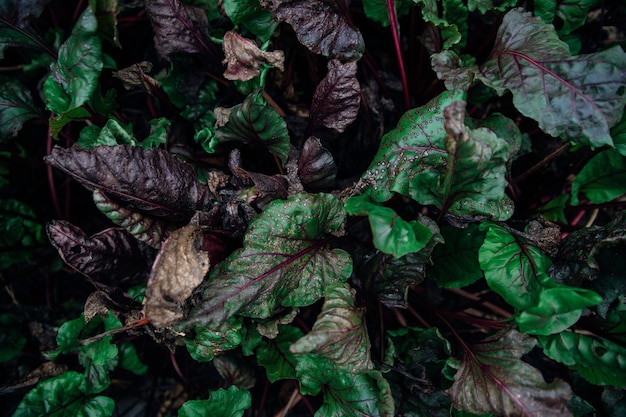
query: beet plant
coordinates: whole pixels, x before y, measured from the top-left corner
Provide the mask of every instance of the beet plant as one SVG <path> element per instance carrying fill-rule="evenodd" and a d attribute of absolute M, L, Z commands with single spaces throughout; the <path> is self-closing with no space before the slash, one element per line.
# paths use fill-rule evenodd
<path fill-rule="evenodd" d="M 618 1 L 338 0 L 95 0 L 83 1 L 9 0 L 0 6 L 0 153 L 2 309 L 2 392 L 12 416 L 285 416 L 619 416 L 626 406 L 626 219 L 623 212 L 626 190 L 626 54 L 624 50 L 626 7 Z"/>

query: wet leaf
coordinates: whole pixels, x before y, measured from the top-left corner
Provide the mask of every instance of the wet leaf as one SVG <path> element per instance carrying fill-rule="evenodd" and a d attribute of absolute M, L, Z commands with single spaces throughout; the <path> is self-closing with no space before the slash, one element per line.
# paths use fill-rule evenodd
<path fill-rule="evenodd" d="M 204 228 L 193 220 L 190 224 L 172 232 L 162 245 L 161 249 L 154 262 L 146 290 L 144 309 L 146 317 L 155 327 L 160 328 L 171 326 L 183 317 L 182 302 L 190 296 L 195 288 L 201 283 L 208 272 L 211 265 L 209 253 L 203 250 Z"/>
<path fill-rule="evenodd" d="M 310 110 L 309 123 L 310 129 L 320 126 L 334 129 L 341 133 L 356 119 L 360 104 L 360 86 L 356 77 L 357 63 L 353 62 L 342 63 L 337 60 L 330 60 L 328 63 L 328 73 L 316 88 Z"/>
<path fill-rule="evenodd" d="M 139 147 L 124 145 L 102 146 L 87 150 L 76 147 L 65 149 L 55 146 L 50 154 L 45 158 L 45 162 L 72 176 L 90 191 L 98 188 L 110 198 L 121 203 L 132 204 L 135 210 L 144 212 L 149 215 L 171 221 L 189 221 L 196 210 L 205 210 L 212 206 L 212 196 L 207 187 L 197 181 L 192 167 L 165 150 L 157 149 L 145 150 Z"/>
<path fill-rule="evenodd" d="M 16 80 L 11 80 L 4 77 L 0 77 L 0 141 L 4 143 L 7 139 L 16 135 L 22 127 L 25 122 L 32 119 L 42 117 L 41 112 L 34 103 L 30 92 Z"/>
<path fill-rule="evenodd" d="M 304 143 L 298 163 L 298 177 L 305 187 L 310 187 L 314 189 L 321 189 L 330 187 L 334 184 L 338 169 L 330 152 L 322 146 L 320 139 L 314 136 L 310 136 Z"/>
<path fill-rule="evenodd" d="M 350 61 L 357 61 L 361 56 L 365 48 L 363 39 L 360 32 L 346 21 L 330 3 L 319 0 L 270 0 L 269 5 L 269 10 L 278 21 L 285 22 L 292 26 L 299 41 L 314 53 L 321 54 L 332 59 L 337 59 L 343 62 Z"/>
<path fill-rule="evenodd" d="M 242 417 L 245 411 L 251 406 L 252 400 L 251 394 L 246 390 L 240 389 L 235 386 L 231 386 L 227 389 L 220 389 L 210 392 L 208 400 L 191 400 L 184 403 L 178 413 L 178 417 Z"/>
<path fill-rule="evenodd" d="M 507 330 L 467 347 L 463 359 L 451 361 L 452 365 L 458 369 L 449 392 L 454 407 L 477 414 L 493 412 L 498 415 L 521 416 L 572 416 L 565 406 L 572 394 L 570 386 L 559 378 L 549 383 L 545 382 L 539 370 L 521 360 L 522 355 L 530 351 L 537 342 L 530 337 L 513 330 Z"/>
<path fill-rule="evenodd" d="M 293 326 L 281 325 L 277 336 L 273 339 L 263 338 L 256 351 L 256 356 L 258 363 L 266 369 L 267 376 L 271 383 L 281 379 L 296 379 L 296 373 L 297 355 L 290 351 L 290 346 L 304 335 L 301 330 Z"/>
<path fill-rule="evenodd" d="M 247 81 L 257 77 L 260 73 L 259 68 L 266 65 L 278 68 L 282 71 L 284 70 L 284 51 L 267 52 L 259 49 L 254 42 L 241 36 L 233 31 L 228 31 L 224 36 L 223 48 L 226 57 L 223 63 L 227 64 L 227 68 L 224 74 L 225 79 L 234 80 Z"/>
<path fill-rule="evenodd" d="M 226 125 L 216 130 L 215 139 L 218 143 L 231 142 L 240 142 L 257 148 L 266 149 L 273 153 L 285 164 L 289 151 L 289 136 L 285 122 L 276 111 L 266 105 L 258 104 L 257 100 L 261 92 L 257 91 L 249 95 L 242 104 L 237 105 L 232 108 Z"/>
<path fill-rule="evenodd" d="M 622 388 L 626 386 L 626 348 L 604 338 L 571 332 L 562 332 L 552 335 L 538 338 L 540 346 L 547 356 L 577 371 L 583 378 L 596 385 L 609 385 Z"/>
<path fill-rule="evenodd" d="M 314 353 L 328 358 L 341 370 L 354 373 L 362 373 L 370 370 L 374 367 L 370 357 L 370 345 L 364 319 L 364 310 L 354 306 L 355 291 L 346 284 L 333 287 L 325 291 L 325 298 L 322 309 L 315 322 L 311 331 L 291 345 L 290 350 L 294 354 Z"/>
<path fill-rule="evenodd" d="M 243 246 L 215 268 L 194 296 L 194 306 L 185 322 L 181 323 L 181 327 L 197 324 L 221 323 L 236 313 L 246 317 L 264 318 L 273 317 L 281 306 L 294 307 L 310 305 L 322 297 L 325 288 L 346 280 L 352 270 L 352 263 L 348 254 L 342 250 L 328 248 L 328 233 L 339 233 L 345 219 L 341 203 L 330 194 L 298 194 L 284 201 L 278 200 L 270 203 L 262 213 L 251 221 L 244 238 Z"/>
<path fill-rule="evenodd" d="M 125 208 L 110 199 L 98 189 L 93 190 L 93 197 L 96 207 L 115 224 L 124 228 L 137 239 L 157 249 L 161 248 L 161 244 L 167 235 L 169 223 Z"/>
<path fill-rule="evenodd" d="M 184 4 L 177 0 L 148 0 L 144 3 L 154 31 L 154 45 L 161 58 L 170 60 L 174 54 L 179 52 L 192 53 L 212 53 L 212 46 L 209 46 L 208 35 L 208 20 L 205 12 L 201 8 Z"/>
<path fill-rule="evenodd" d="M 610 149 L 599 153 L 590 160 L 587 163 L 578 174 L 572 184 L 571 194 L 572 192 L 571 205 L 579 205 L 579 193 L 583 193 L 592 204 L 599 204 L 611 201 L 626 193 L 626 157 L 615 150 Z"/>
<path fill-rule="evenodd" d="M 97 282 L 108 284 L 116 284 L 122 281 L 144 280 L 150 270 L 135 239 L 130 236 L 125 230 L 118 228 L 107 229 L 89 237 L 79 228 L 66 221 L 52 221 L 47 226 L 47 230 L 51 243 L 55 247 L 66 264 Z"/>
<path fill-rule="evenodd" d="M 613 144 L 608 129 L 619 121 L 626 101 L 626 54 L 618 47 L 591 54 L 571 57 L 568 45 L 559 39 L 553 26 L 544 23 L 538 18 L 520 9 L 513 9 L 505 15 L 498 32 L 498 39 L 488 61 L 480 67 L 478 78 L 501 95 L 508 91 L 512 92 L 514 106 L 526 116 L 536 120 L 542 130 L 551 135 L 594 147 Z"/>

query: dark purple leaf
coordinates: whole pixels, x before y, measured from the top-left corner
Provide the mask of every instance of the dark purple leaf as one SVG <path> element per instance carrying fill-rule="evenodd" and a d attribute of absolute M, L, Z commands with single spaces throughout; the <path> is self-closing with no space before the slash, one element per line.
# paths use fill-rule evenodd
<path fill-rule="evenodd" d="M 360 32 L 349 24 L 329 3 L 319 0 L 270 0 L 269 10 L 276 19 L 288 23 L 295 30 L 298 40 L 310 50 L 315 53 L 344 61 L 357 61 L 361 56 L 365 48 L 363 39 Z"/>
<path fill-rule="evenodd" d="M 312 136 L 305 141 L 298 163 L 298 176 L 304 185 L 316 189 L 320 189 L 330 187 L 334 184 L 336 176 L 338 170 L 331 153 L 323 147 L 319 138 Z"/>
<path fill-rule="evenodd" d="M 227 64 L 227 68 L 224 74 L 225 79 L 245 81 L 252 79 L 260 74 L 259 67 L 265 64 L 284 70 L 284 51 L 267 52 L 260 50 L 254 42 L 243 37 L 232 31 L 228 31 L 224 36 L 223 48 L 226 57 L 223 63 Z"/>
<path fill-rule="evenodd" d="M 203 185 L 196 180 L 193 168 L 167 151 L 159 149 L 147 149 L 126 145 L 102 146 L 91 149 L 85 149 L 74 147 L 66 149 L 56 146 L 46 158 L 45 162 L 67 173 L 92 192 L 97 188 L 116 201 L 132 205 L 134 210 L 142 211 L 152 216 L 171 221 L 189 221 L 197 209 L 201 211 L 212 206 L 212 196 L 207 186 Z"/>
<path fill-rule="evenodd" d="M 169 59 L 171 55 L 178 52 L 193 53 L 213 53 L 212 47 L 208 40 L 208 20 L 205 12 L 201 8 L 183 4 L 178 0 L 145 0 L 145 6 L 151 21 L 154 32 L 154 45 L 159 55 L 165 59 Z"/>
<path fill-rule="evenodd" d="M 66 221 L 53 221 L 47 225 L 48 235 L 52 244 L 58 251 L 65 263 L 81 273 L 97 282 L 107 284 L 116 283 L 121 280 L 144 280 L 149 272 L 149 267 L 135 239 L 122 228 L 110 228 L 89 237 L 79 228 Z"/>
<path fill-rule="evenodd" d="M 328 72 L 326 76 L 317 87 L 311 104 L 309 126 L 314 127 L 323 126 L 334 129 L 341 133 L 354 121 L 358 113 L 360 102 L 360 86 L 356 77 L 357 63 L 353 62 L 342 63 L 337 60 L 330 60 L 328 63 Z"/>

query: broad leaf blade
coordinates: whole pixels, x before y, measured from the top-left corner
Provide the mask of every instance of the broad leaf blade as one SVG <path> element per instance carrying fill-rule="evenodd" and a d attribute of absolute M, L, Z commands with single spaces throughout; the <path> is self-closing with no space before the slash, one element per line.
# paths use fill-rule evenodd
<path fill-rule="evenodd" d="M 282 379 L 296 379 L 296 373 L 297 355 L 290 351 L 290 346 L 304 335 L 302 331 L 295 327 L 283 325 L 279 327 L 279 334 L 273 339 L 263 339 L 256 350 L 256 354 L 257 360 L 261 366 L 265 367 L 268 379 L 272 382 Z"/>
<path fill-rule="evenodd" d="M 225 14 L 230 18 L 234 25 L 241 24 L 265 42 L 269 39 L 275 30 L 278 24 L 267 10 L 263 9 L 259 0 L 224 0 L 223 5 Z"/>
<path fill-rule="evenodd" d="M 339 370 L 355 373 L 362 373 L 370 370 L 374 367 L 370 357 L 370 345 L 364 319 L 364 310 L 354 306 L 355 291 L 345 284 L 332 287 L 325 292 L 325 300 L 320 313 L 311 331 L 290 346 L 290 351 L 295 354 L 314 353 L 330 359 Z"/>
<path fill-rule="evenodd" d="M 595 147 L 613 144 L 608 129 L 618 122 L 626 102 L 626 55 L 619 47 L 592 54 L 575 57 L 570 57 L 568 46 L 559 39 L 554 28 L 521 9 L 513 9 L 506 14 L 499 29 L 498 38 L 489 60 L 480 67 L 478 78 L 501 94 L 508 90 L 512 92 L 514 105 L 523 114 L 536 120 L 542 130 L 554 136 Z"/>
<path fill-rule="evenodd" d="M 15 136 L 25 122 L 32 119 L 41 117 L 41 111 L 35 105 L 29 91 L 18 82 L 1 76 L 0 81 L 0 141 L 4 142 L 9 138 Z"/>
<path fill-rule="evenodd" d="M 610 149 L 602 152 L 593 157 L 583 168 L 578 174 L 572 184 L 572 194 L 571 205 L 579 205 L 579 193 L 583 192 L 592 204 L 599 204 L 607 202 L 619 197 L 626 193 L 626 157 L 615 150 Z"/>
<path fill-rule="evenodd" d="M 251 406 L 252 400 L 251 394 L 246 390 L 240 389 L 233 385 L 226 389 L 219 389 L 210 393 L 208 400 L 191 400 L 184 403 L 178 413 L 178 417 L 242 417 L 245 411 Z"/>
<path fill-rule="evenodd" d="M 493 412 L 498 415 L 525 416 L 571 416 L 565 405 L 572 395 L 571 388 L 564 381 L 557 379 L 550 383 L 545 382 L 540 371 L 521 360 L 522 355 L 528 352 L 534 347 L 536 342 L 530 337 L 513 330 L 508 330 L 495 335 L 477 344 L 467 347 L 463 359 L 455 366 L 459 368 L 454 378 L 454 383 L 449 391 L 454 407 L 477 414 Z"/>
<path fill-rule="evenodd" d="M 152 216 L 170 221 L 188 222 L 197 210 L 208 210 L 212 205 L 212 196 L 208 188 L 197 181 L 192 167 L 165 150 L 157 149 L 145 150 L 139 147 L 124 145 L 102 146 L 86 150 L 76 147 L 65 149 L 57 146 L 53 148 L 52 153 L 45 158 L 45 162 L 67 173 L 92 192 L 96 187 L 113 200 L 133 205 L 136 210 L 144 212 Z"/>
<path fill-rule="evenodd" d="M 330 60 L 328 63 L 328 73 L 316 88 L 311 106 L 309 124 L 312 128 L 322 126 L 335 129 L 339 132 L 343 132 L 355 119 L 358 113 L 360 102 L 360 86 L 356 76 L 357 65 L 356 62 L 350 62 L 343 64 L 337 60 Z"/>
<path fill-rule="evenodd" d="M 194 297 L 194 306 L 182 327 L 200 323 L 220 323 L 236 313 L 252 318 L 268 318 L 276 314 L 282 306 L 293 307 L 310 305 L 322 297 L 325 288 L 346 280 L 352 271 L 352 263 L 348 254 L 342 250 L 336 249 L 332 250 L 327 247 L 327 234 L 339 233 L 345 219 L 341 203 L 330 194 L 298 194 L 285 201 L 274 201 L 257 217 L 250 222 L 244 240 L 243 246 L 215 268 L 208 279 L 200 286 Z"/>
<path fill-rule="evenodd" d="M 269 10 L 277 20 L 286 22 L 293 27 L 300 42 L 313 52 L 342 61 L 357 61 L 361 56 L 365 48 L 363 39 L 360 32 L 349 24 L 328 2 L 321 0 L 270 0 Z"/>
<path fill-rule="evenodd" d="M 310 187 L 314 189 L 321 189 L 330 187 L 334 184 L 338 169 L 331 153 L 323 147 L 319 137 L 311 136 L 304 143 L 300 157 L 298 160 L 298 177 L 305 187 Z"/>

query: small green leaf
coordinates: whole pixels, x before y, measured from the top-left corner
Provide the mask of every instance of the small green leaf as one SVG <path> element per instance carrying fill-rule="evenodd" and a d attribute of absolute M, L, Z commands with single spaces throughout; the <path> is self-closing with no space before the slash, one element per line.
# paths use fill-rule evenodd
<path fill-rule="evenodd" d="M 427 269 L 427 274 L 437 282 L 438 286 L 445 288 L 460 288 L 469 285 L 483 277 L 483 273 L 480 266 L 479 259 L 479 249 L 483 243 L 485 237 L 485 233 L 479 230 L 477 225 L 471 223 L 467 228 L 463 229 L 450 226 L 443 227 L 441 230 L 442 237 L 445 243 L 434 247 L 432 254 L 432 266 Z"/>
<path fill-rule="evenodd" d="M 374 246 L 383 252 L 397 257 L 401 257 L 407 254 L 416 252 L 425 247 L 432 237 L 433 233 L 430 228 L 415 220 L 408 222 L 402 219 L 393 209 L 376 204 L 366 195 L 350 197 L 345 204 L 345 209 L 348 214 L 355 215 L 368 216 L 373 238 Z"/>
<path fill-rule="evenodd" d="M 23 123 L 32 119 L 41 117 L 41 112 L 34 103 L 30 92 L 16 80 L 11 80 L 5 77 L 0 77 L 0 141 L 3 142 L 7 139 L 16 135 L 18 131 L 22 128 Z"/>
<path fill-rule="evenodd" d="M 539 293 L 537 305 L 522 311 L 516 319 L 516 321 L 521 331 L 529 334 L 542 335 L 548 335 L 561 332 L 568 328 L 577 322 L 581 315 L 583 308 L 592 306 L 598 304 L 602 301 L 602 297 L 593 291 L 574 287 L 564 286 L 558 286 L 558 287 L 545 289 Z"/>
<path fill-rule="evenodd" d="M 626 349 L 615 343 L 603 338 L 565 331 L 557 334 L 538 337 L 539 344 L 547 356 L 575 370 L 585 379 L 595 385 L 610 385 L 621 388 L 626 387 Z"/>
<path fill-rule="evenodd" d="M 131 342 L 127 341 L 123 341 L 118 344 L 119 350 L 120 360 L 120 364 L 123 368 L 132 372 L 137 375 L 143 375 L 147 372 L 148 366 L 142 362 L 138 355 L 137 351 L 135 347 Z"/>
<path fill-rule="evenodd" d="M 242 343 L 242 320 L 233 318 L 218 327 L 208 327 L 196 326 L 195 331 L 195 337 L 192 339 L 184 338 L 185 344 L 190 354 L 194 360 L 201 362 L 207 362 L 212 360 L 216 354 L 233 349 Z"/>
<path fill-rule="evenodd" d="M 150 132 L 148 136 L 139 142 L 139 145 L 146 149 L 157 147 L 166 143 L 168 135 L 168 129 L 171 125 L 171 123 L 165 116 L 160 118 L 153 119 L 149 121 L 150 127 Z"/>
<path fill-rule="evenodd" d="M 215 140 L 220 143 L 229 142 L 241 142 L 259 148 L 265 148 L 276 155 L 284 164 L 287 160 L 289 149 L 289 136 L 286 123 L 275 110 L 266 105 L 258 104 L 259 89 L 248 96 L 243 103 L 232 108 L 227 124 L 215 131 Z"/>
<path fill-rule="evenodd" d="M 501 12 L 507 9 L 516 5 L 518 1 L 514 0 L 468 0 L 468 7 L 469 11 L 473 11 L 477 10 L 481 13 L 484 14 L 490 11 L 497 11 Z"/>
<path fill-rule="evenodd" d="M 276 29 L 278 24 L 267 10 L 263 9 L 259 0 L 225 0 L 223 3 L 224 11 L 235 25 L 241 24 L 257 36 L 264 42 L 268 40 Z"/>
<path fill-rule="evenodd" d="M 87 149 L 99 146 L 111 146 L 124 144 L 133 145 L 137 145 L 132 130 L 132 125 L 123 126 L 117 119 L 109 119 L 104 127 L 100 128 L 95 125 L 89 125 L 82 129 L 77 144 L 83 148 Z"/>
<path fill-rule="evenodd" d="M 571 194 L 572 192 L 571 205 L 579 205 L 579 193 L 583 192 L 592 204 L 599 204 L 611 201 L 626 193 L 626 157 L 613 149 L 609 149 L 599 153 L 590 160 L 587 163 L 578 174 L 572 184 Z"/>
<path fill-rule="evenodd" d="M 264 338 L 259 345 L 256 351 L 257 360 L 261 366 L 265 367 L 268 379 L 272 382 L 282 379 L 296 379 L 296 369 L 297 357 L 290 349 L 291 344 L 303 336 L 302 330 L 292 326 L 281 325 L 277 336 L 273 339 Z"/>
<path fill-rule="evenodd" d="M 178 417 L 242 417 L 245 411 L 250 407 L 252 402 L 250 393 L 246 390 L 240 389 L 235 386 L 230 386 L 227 390 L 223 389 L 219 389 L 210 393 L 208 400 L 193 400 L 185 402 L 180 409 L 178 413 Z"/>

